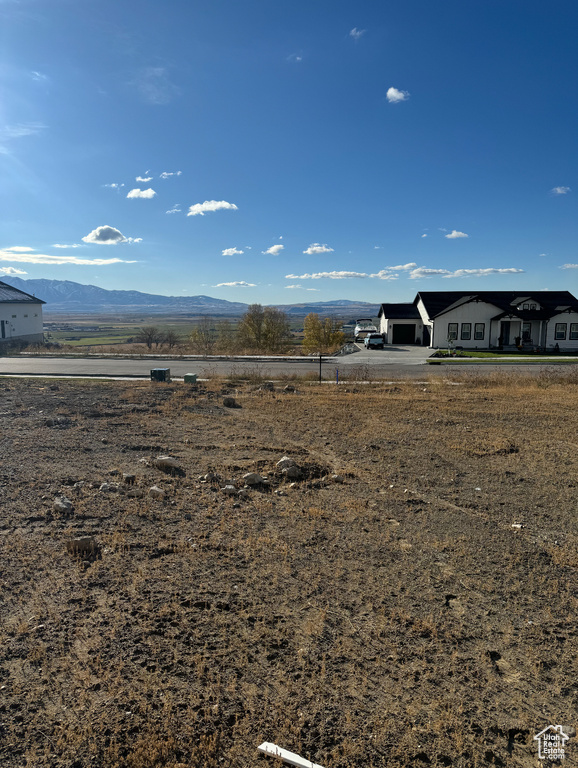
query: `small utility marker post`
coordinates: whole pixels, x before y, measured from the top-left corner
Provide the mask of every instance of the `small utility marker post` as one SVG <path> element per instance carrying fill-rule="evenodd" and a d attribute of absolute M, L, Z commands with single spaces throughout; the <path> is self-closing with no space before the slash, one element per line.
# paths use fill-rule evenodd
<path fill-rule="evenodd" d="M 322 381 L 322 355 L 320 352 L 319 359 L 319 383 L 323 382 Z"/>
<path fill-rule="evenodd" d="M 258 750 L 267 755 L 280 758 L 284 762 L 297 768 L 323 768 L 323 767 L 297 755 L 272 743 L 265 742 L 258 747 Z"/>

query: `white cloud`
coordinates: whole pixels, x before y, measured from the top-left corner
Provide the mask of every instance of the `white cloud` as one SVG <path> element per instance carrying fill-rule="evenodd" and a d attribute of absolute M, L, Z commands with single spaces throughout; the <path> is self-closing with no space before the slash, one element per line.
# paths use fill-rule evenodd
<path fill-rule="evenodd" d="M 159 178 L 163 179 L 167 179 L 173 176 L 179 176 L 183 173 L 180 170 L 176 172 L 162 172 L 159 177 Z"/>
<path fill-rule="evenodd" d="M 111 184 L 106 184 L 102 185 L 106 188 L 109 188 L 114 189 L 118 191 L 119 190 L 126 185 L 123 184 L 125 183 L 109 183 Z"/>
<path fill-rule="evenodd" d="M 368 275 L 372 278 L 377 278 L 383 280 L 394 280 L 398 279 L 398 275 L 387 270 L 389 269 L 385 269 L 370 275 Z"/>
<path fill-rule="evenodd" d="M 554 187 L 551 191 L 552 194 L 557 195 L 564 195 L 570 192 L 571 192 L 571 188 L 567 186 L 557 186 L 559 187 Z"/>
<path fill-rule="evenodd" d="M 23 253 L 28 252 L 32 252 L 36 249 L 30 248 L 32 247 L 18 246 L 13 246 L 15 247 L 10 247 L 4 250 L 6 250 L 12 252 Z"/>
<path fill-rule="evenodd" d="M 168 104 L 176 96 L 180 94 L 180 89 L 171 82 L 166 68 L 162 67 L 145 67 L 138 72 L 131 85 L 134 85 L 144 101 L 156 105 L 161 105 Z"/>
<path fill-rule="evenodd" d="M 47 265 L 61 265 L 65 264 L 86 265 L 107 265 L 115 263 L 137 263 L 134 261 L 129 261 L 116 258 L 108 259 L 82 259 L 72 256 L 59 256 L 47 254 L 36 253 L 33 249 L 21 247 L 13 247 L 15 248 L 0 249 L 0 261 L 9 261 L 21 263 L 29 263 Z"/>
<path fill-rule="evenodd" d="M 421 236 L 422 238 L 426 238 L 429 236 L 426 234 L 422 234 Z"/>
<path fill-rule="evenodd" d="M 49 80 L 48 76 L 44 74 L 37 71 L 30 71 L 30 76 L 34 81 L 39 82 L 46 82 Z"/>
<path fill-rule="evenodd" d="M 156 192 L 151 188 L 143 190 L 137 188 L 132 190 L 127 194 L 127 198 L 138 198 L 151 199 L 156 196 Z"/>
<path fill-rule="evenodd" d="M 409 275 L 410 279 L 424 279 L 433 277 L 452 278 L 480 277 L 497 274 L 513 274 L 524 273 L 524 270 L 515 268 L 491 268 L 469 269 L 460 269 L 453 271 L 442 269 L 432 269 L 420 267 L 411 271 Z"/>
<path fill-rule="evenodd" d="M 320 289 L 312 288 L 306 288 L 298 284 L 291 284 L 293 285 L 288 285 L 284 287 L 287 289 L 298 289 L 311 292 L 320 292 Z"/>
<path fill-rule="evenodd" d="M 433 277 L 438 276 L 444 276 L 449 274 L 449 271 L 444 269 L 432 269 L 420 267 L 415 269 L 411 271 L 409 275 L 410 279 L 421 279 Z"/>
<path fill-rule="evenodd" d="M 371 275 L 366 273 L 347 271 L 333 271 L 331 272 L 307 273 L 300 275 L 290 274 L 285 276 L 286 279 L 295 279 L 299 280 L 304 279 L 319 279 L 323 278 L 334 279 L 367 278 Z"/>
<path fill-rule="evenodd" d="M 141 183 L 147 183 L 152 180 L 153 177 L 149 176 L 141 177 L 143 176 L 138 176 L 134 179 L 138 182 Z"/>
<path fill-rule="evenodd" d="M 452 232 L 444 236 L 448 239 L 469 238 L 469 235 L 460 231 L 453 230 Z"/>
<path fill-rule="evenodd" d="M 230 248 L 222 250 L 222 255 L 225 256 L 230 256 L 241 255 L 245 252 L 242 250 L 240 250 L 235 247 Z"/>
<path fill-rule="evenodd" d="M 524 270 L 515 268 L 483 268 L 479 269 L 459 269 L 444 276 L 446 278 L 456 278 L 473 276 L 478 277 L 496 274 L 513 274 L 524 273 Z"/>
<path fill-rule="evenodd" d="M 264 254 L 275 255 L 273 256 L 279 255 L 280 252 L 284 249 L 284 245 L 280 244 L 277 244 L 272 246 L 268 249 L 267 250 L 262 252 Z"/>
<path fill-rule="evenodd" d="M 300 53 L 293 53 L 287 57 L 287 61 L 293 63 L 298 63 L 302 62 L 304 56 Z"/>
<path fill-rule="evenodd" d="M 364 29 L 361 30 L 357 28 L 353 28 L 349 33 L 349 37 L 350 35 L 354 40 L 358 40 L 365 34 L 366 30 Z"/>
<path fill-rule="evenodd" d="M 413 263 L 408 263 L 401 265 L 397 265 L 385 268 L 386 270 L 395 271 L 408 271 L 416 268 L 418 264 L 411 262 Z"/>
<path fill-rule="evenodd" d="M 180 206 L 180 204 L 175 204 L 172 209 L 167 210 L 166 213 L 169 214 L 181 213 L 182 212 Z"/>
<path fill-rule="evenodd" d="M 206 215 L 204 213 L 227 209 L 232 210 L 238 210 L 237 205 L 223 201 L 218 201 L 212 200 L 210 201 L 205 201 L 202 203 L 198 203 L 190 206 L 187 216 Z"/>
<path fill-rule="evenodd" d="M 86 236 L 82 238 L 83 242 L 88 243 L 93 243 L 110 245 L 128 241 L 128 239 L 117 229 L 108 225 L 104 225 L 98 227 L 92 231 Z"/>
<path fill-rule="evenodd" d="M 397 103 L 408 100 L 410 96 L 409 92 L 405 91 L 400 91 L 394 87 L 390 87 L 386 94 L 387 100 L 391 103 Z"/>
<path fill-rule="evenodd" d="M 568 263 L 561 266 L 560 269 L 578 269 L 578 264 Z"/>
<path fill-rule="evenodd" d="M 232 282 L 226 282 L 220 283 L 213 287 L 256 287 L 256 284 L 249 283 L 245 281 L 234 281 Z"/>
<path fill-rule="evenodd" d="M 329 247 L 325 244 L 313 243 L 303 252 L 305 254 L 314 255 L 332 252 L 335 250 Z"/>
<path fill-rule="evenodd" d="M 80 244 L 60 244 L 56 243 L 58 244 L 54 244 L 50 247 L 62 249 L 66 249 L 82 247 Z"/>
<path fill-rule="evenodd" d="M 25 271 L 12 267 L 4 267 L 0 269 L 0 274 L 8 276 L 24 275 L 29 274 Z"/>
<path fill-rule="evenodd" d="M 5 125 L 4 128 L 0 129 L 0 140 L 5 139 L 12 139 L 35 135 L 46 129 L 46 125 L 39 123 L 19 123 L 21 124 L 9 125 Z"/>

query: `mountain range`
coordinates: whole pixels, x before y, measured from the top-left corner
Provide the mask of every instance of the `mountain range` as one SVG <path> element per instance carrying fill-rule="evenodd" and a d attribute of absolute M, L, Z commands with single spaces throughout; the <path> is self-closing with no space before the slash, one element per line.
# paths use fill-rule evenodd
<path fill-rule="evenodd" d="M 166 314 L 236 316 L 241 315 L 246 311 L 249 305 L 241 302 L 233 302 L 203 295 L 189 296 L 169 296 L 150 294 L 132 290 L 108 290 L 92 285 L 86 285 L 70 281 L 43 279 L 25 279 L 5 276 L 3 282 L 45 301 L 44 311 L 48 313 L 103 313 L 112 312 L 124 314 Z M 380 305 L 364 302 L 359 302 L 342 299 L 328 302 L 316 302 L 280 305 L 272 305 L 291 315 L 304 316 L 311 312 L 326 315 L 337 315 L 341 317 L 376 316 Z"/>

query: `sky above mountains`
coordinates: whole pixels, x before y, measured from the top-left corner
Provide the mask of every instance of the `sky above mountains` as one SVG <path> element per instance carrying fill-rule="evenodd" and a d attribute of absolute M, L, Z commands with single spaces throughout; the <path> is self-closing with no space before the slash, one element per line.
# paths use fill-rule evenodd
<path fill-rule="evenodd" d="M 578 289 L 578 100 L 577 4 L 572 0 L 443 0 L 209 0 L 122 0 L 0 0 L 0 275 L 57 279 L 171 295 L 206 294 L 235 302 L 288 303 L 344 298 L 374 302 L 411 301 L 418 290 Z"/>

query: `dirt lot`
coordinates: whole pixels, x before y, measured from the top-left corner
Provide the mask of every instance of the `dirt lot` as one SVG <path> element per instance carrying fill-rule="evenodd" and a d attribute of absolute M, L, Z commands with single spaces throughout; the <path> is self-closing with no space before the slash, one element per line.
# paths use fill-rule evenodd
<path fill-rule="evenodd" d="M 578 705 L 577 554 L 578 384 L 544 376 L 532 381 L 492 376 L 476 381 L 337 387 L 298 384 L 295 392 L 260 390 L 255 384 L 191 386 L 124 382 L 97 383 L 3 380 L 0 419 L 0 763 L 6 767 L 118 768 L 264 766 L 277 764 L 255 750 L 262 741 L 271 741 L 329 768 L 372 766 L 541 766 L 533 736 L 551 723 L 574 733 Z M 259 472 L 268 482 L 231 495 L 220 489 L 229 484 L 242 488 L 244 473 Z M 94 536 L 97 550 L 78 557 L 65 544 L 78 536 Z M 299 478 L 286 477 L 275 464 L 285 455 L 297 462 Z M 575 734 L 566 744 L 564 767 L 578 764 Z M 177 459 L 173 475 L 153 465 L 160 454 Z M 240 408 L 223 407 L 225 395 L 234 395 Z M 55 499 L 65 496 L 73 505 L 54 509 Z M 165 491 L 164 499 L 148 495 L 154 485 Z"/>

